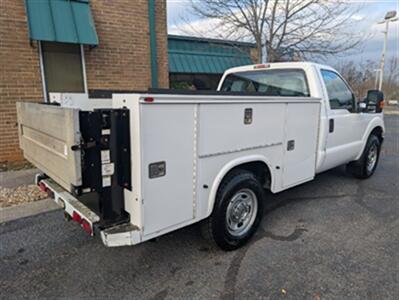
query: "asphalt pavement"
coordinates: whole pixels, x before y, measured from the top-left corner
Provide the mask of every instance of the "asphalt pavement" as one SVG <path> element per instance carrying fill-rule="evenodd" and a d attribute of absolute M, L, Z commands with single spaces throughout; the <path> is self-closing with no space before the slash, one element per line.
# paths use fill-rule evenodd
<path fill-rule="evenodd" d="M 276 195 L 270 195 L 261 228 L 249 245 L 235 252 L 225 252 L 210 247 L 201 237 L 197 226 L 191 226 L 164 236 L 155 241 L 131 247 L 105 248 L 99 238 L 91 238 L 74 223 L 64 222 L 62 210 L 57 210 L 0 224 L 0 299 L 31 298 L 86 298 L 172 299 L 176 298 L 267 299 L 399 299 L 399 116 L 386 116 L 387 132 L 379 166 L 373 177 L 367 180 L 359 180 L 348 175 L 342 167 L 318 175 L 315 180 Z"/>

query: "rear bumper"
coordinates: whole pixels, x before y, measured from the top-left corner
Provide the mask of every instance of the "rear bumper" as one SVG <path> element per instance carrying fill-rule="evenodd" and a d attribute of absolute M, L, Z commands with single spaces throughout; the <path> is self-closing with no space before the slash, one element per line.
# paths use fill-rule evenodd
<path fill-rule="evenodd" d="M 100 221 L 100 217 L 98 215 L 83 204 L 82 203 L 50 178 L 40 180 L 36 179 L 36 183 L 43 188 L 50 192 L 53 196 L 55 202 L 62 207 L 67 215 L 72 219 L 80 223 L 83 228 L 92 236 L 94 235 L 94 225 Z"/>
<path fill-rule="evenodd" d="M 100 222 L 100 217 L 93 211 L 60 186 L 53 180 L 49 178 L 42 179 L 42 175 L 38 174 L 35 181 L 37 185 L 41 186 L 41 188 L 52 194 L 54 201 L 65 210 L 64 211 L 68 218 L 77 221 L 83 228 L 86 231 L 92 236 L 94 236 L 95 229 Z M 110 247 L 126 246 L 138 244 L 142 241 L 140 228 L 128 222 L 127 222 L 100 230 L 100 236 L 105 246 Z"/>

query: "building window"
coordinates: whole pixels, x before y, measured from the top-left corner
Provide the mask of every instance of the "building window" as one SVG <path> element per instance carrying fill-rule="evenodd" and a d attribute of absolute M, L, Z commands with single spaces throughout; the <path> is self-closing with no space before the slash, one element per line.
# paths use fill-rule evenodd
<path fill-rule="evenodd" d="M 73 93 L 86 93 L 86 88 L 84 72 L 84 58 L 82 55 L 82 46 L 79 44 L 73 44 L 53 42 L 41 42 L 41 55 L 42 69 L 45 82 L 46 96 L 50 93 L 54 92 Z"/>

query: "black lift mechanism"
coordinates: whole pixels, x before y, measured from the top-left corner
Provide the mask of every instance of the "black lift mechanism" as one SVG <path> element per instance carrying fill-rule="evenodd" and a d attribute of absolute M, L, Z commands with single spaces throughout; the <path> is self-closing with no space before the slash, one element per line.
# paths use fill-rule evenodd
<path fill-rule="evenodd" d="M 131 177 L 130 132 L 129 109 L 100 109 L 92 111 L 81 111 L 79 114 L 81 138 L 81 143 L 72 147 L 74 151 L 81 150 L 82 185 L 73 187 L 74 194 L 83 202 L 85 198 L 95 198 L 94 203 L 91 199 L 88 206 L 99 214 L 100 218 L 100 226 L 104 228 L 113 225 L 129 221 L 128 215 L 124 209 L 124 188 L 131 190 Z"/>

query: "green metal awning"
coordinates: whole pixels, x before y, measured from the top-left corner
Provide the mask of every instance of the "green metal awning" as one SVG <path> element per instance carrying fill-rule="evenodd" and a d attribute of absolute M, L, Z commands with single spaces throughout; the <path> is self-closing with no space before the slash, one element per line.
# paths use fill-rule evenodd
<path fill-rule="evenodd" d="M 89 5 L 89 0 L 25 0 L 27 18 L 28 19 L 30 39 L 33 40 L 83 44 L 94 45 L 98 45 L 98 39 Z"/>
<path fill-rule="evenodd" d="M 183 73 L 222 74 L 226 69 L 237 66 L 253 64 L 250 55 L 250 51 L 254 44 L 246 43 L 228 42 L 228 41 L 179 36 L 169 35 L 168 40 L 168 53 L 169 73 Z"/>

